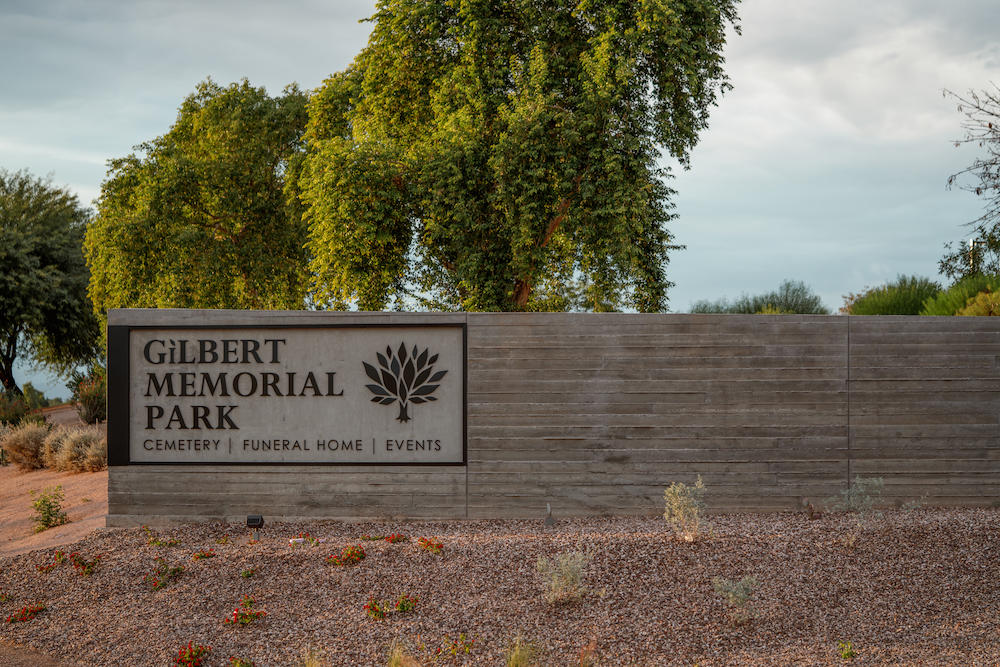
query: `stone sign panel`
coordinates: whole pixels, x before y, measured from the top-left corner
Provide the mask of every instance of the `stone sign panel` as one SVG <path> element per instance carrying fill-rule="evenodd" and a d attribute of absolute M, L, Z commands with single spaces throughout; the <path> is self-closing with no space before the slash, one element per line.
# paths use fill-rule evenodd
<path fill-rule="evenodd" d="M 127 452 L 111 451 L 111 464 L 465 464 L 466 372 L 465 325 L 359 325 L 351 326 L 113 327 L 108 331 L 111 362 L 109 397 L 122 396 L 127 387 L 127 436 L 119 425 L 112 438 L 112 448 L 127 446 Z"/>

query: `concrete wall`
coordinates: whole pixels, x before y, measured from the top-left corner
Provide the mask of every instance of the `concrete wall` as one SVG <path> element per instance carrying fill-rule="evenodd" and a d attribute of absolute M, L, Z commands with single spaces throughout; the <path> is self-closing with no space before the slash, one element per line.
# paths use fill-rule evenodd
<path fill-rule="evenodd" d="M 468 466 L 113 466 L 109 476 L 109 525 L 212 518 L 241 519 L 251 512 L 271 518 L 331 518 L 406 517 L 431 518 L 542 517 L 549 502 L 555 514 L 659 514 L 665 485 L 703 475 L 711 508 L 730 510 L 790 509 L 835 495 L 856 475 L 884 477 L 889 503 L 924 497 L 927 505 L 991 505 L 1000 498 L 1000 318 L 571 314 L 481 314 L 444 315 L 445 320 L 468 323 Z M 255 313 L 255 322 L 433 322 L 436 316 L 413 314 Z M 198 321 L 198 312 L 160 311 L 159 317 Z M 233 324 L 249 322 L 249 313 L 229 313 Z"/>

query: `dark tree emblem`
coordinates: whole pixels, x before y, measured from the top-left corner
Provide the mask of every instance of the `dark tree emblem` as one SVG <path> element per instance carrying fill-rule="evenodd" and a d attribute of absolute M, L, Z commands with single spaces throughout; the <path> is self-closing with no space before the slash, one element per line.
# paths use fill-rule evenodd
<path fill-rule="evenodd" d="M 408 403 L 419 404 L 438 400 L 431 394 L 439 388 L 438 382 L 445 376 L 448 370 L 434 372 L 433 365 L 438 359 L 438 354 L 428 357 L 428 348 L 419 353 L 416 346 L 412 347 L 412 352 L 408 354 L 405 343 L 401 343 L 395 354 L 390 347 L 386 346 L 385 355 L 377 353 L 380 368 L 376 369 L 373 365 L 363 362 L 366 374 L 376 383 L 365 385 L 374 395 L 371 401 L 386 405 L 390 405 L 398 400 L 400 405 L 398 421 L 409 422 Z"/>

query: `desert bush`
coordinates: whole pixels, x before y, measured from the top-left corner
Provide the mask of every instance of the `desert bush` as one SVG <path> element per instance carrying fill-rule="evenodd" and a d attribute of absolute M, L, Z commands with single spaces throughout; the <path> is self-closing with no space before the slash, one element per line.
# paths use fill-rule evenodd
<path fill-rule="evenodd" d="M 55 457 L 56 463 L 55 468 L 62 471 L 74 471 L 79 472 L 103 470 L 107 464 L 107 448 L 106 439 L 102 430 L 98 427 L 89 426 L 65 429 L 65 434 L 58 452 Z"/>
<path fill-rule="evenodd" d="M 856 476 L 853 482 L 848 488 L 841 490 L 839 496 L 828 500 L 828 506 L 832 511 L 849 512 L 865 516 L 871 513 L 880 499 L 884 486 L 883 478 L 864 478 Z"/>
<path fill-rule="evenodd" d="M 536 568 L 542 578 L 545 600 L 550 603 L 555 603 L 576 600 L 588 591 L 582 582 L 586 568 L 591 559 L 591 555 L 580 551 L 559 552 L 552 560 L 540 556 L 537 561 Z"/>
<path fill-rule="evenodd" d="M 41 456 L 43 443 L 49 431 L 47 426 L 29 422 L 21 424 L 9 430 L 0 442 L 0 446 L 5 450 L 8 458 L 22 470 L 33 470 L 43 467 Z"/>
<path fill-rule="evenodd" d="M 11 426 L 15 426 L 19 424 L 24 417 L 29 412 L 29 408 L 23 398 L 11 392 L 2 392 L 0 395 L 0 424 Z"/>
<path fill-rule="evenodd" d="M 689 486 L 682 483 L 672 483 L 664 492 L 665 507 L 664 518 L 671 524 L 676 534 L 686 541 L 693 541 L 699 534 L 701 522 L 701 514 L 705 506 L 703 499 L 706 490 L 700 474 L 694 486 Z"/>
<path fill-rule="evenodd" d="M 524 639 L 520 636 L 517 636 L 507 653 L 506 662 L 506 667 L 529 667 L 535 664 L 536 652 L 535 648 L 532 643 Z"/>
<path fill-rule="evenodd" d="M 390 648 L 390 655 L 387 663 L 387 667 L 421 667 L 420 661 L 413 657 L 406 649 L 403 643 L 398 640 L 394 640 Z"/>
<path fill-rule="evenodd" d="M 726 601 L 730 608 L 730 620 L 737 625 L 744 623 L 753 616 L 753 612 L 747 606 L 752 599 L 758 584 L 756 578 L 749 576 L 737 581 L 715 576 L 712 581 L 715 592 Z"/>
<path fill-rule="evenodd" d="M 61 426 L 55 426 L 48 434 L 43 441 L 40 456 L 43 466 L 54 470 L 58 468 L 58 454 L 61 450 L 65 439 L 69 429 Z"/>
<path fill-rule="evenodd" d="M 692 305 L 691 313 L 798 314 L 829 314 L 829 310 L 823 304 L 820 297 L 801 281 L 784 280 L 777 290 L 763 294 L 751 296 L 744 294 L 731 303 L 725 298 L 712 302 L 706 300 L 698 301 Z"/>
<path fill-rule="evenodd" d="M 62 508 L 64 497 L 61 486 L 57 486 L 40 492 L 30 491 L 33 498 L 37 492 L 38 496 L 33 502 L 33 507 L 35 511 L 33 518 L 36 533 L 69 522 L 66 513 Z"/>
<path fill-rule="evenodd" d="M 919 315 L 923 309 L 923 304 L 929 299 L 937 295 L 941 290 L 940 284 L 925 277 L 899 275 L 895 281 L 875 288 L 869 288 L 860 294 L 845 297 L 845 306 L 842 311 L 852 315 Z"/>
<path fill-rule="evenodd" d="M 934 316 L 953 316 L 969 305 L 969 300 L 976 298 L 980 292 L 990 292 L 1000 288 L 1000 276 L 992 275 L 974 274 L 958 281 L 925 302 L 921 315 Z"/>
<path fill-rule="evenodd" d="M 85 374 L 77 372 L 73 374 L 72 379 L 68 386 L 73 392 L 72 399 L 77 403 L 77 411 L 80 417 L 85 423 L 90 424 L 106 421 L 107 417 L 106 388 L 106 370 L 103 366 L 95 365 Z"/>
<path fill-rule="evenodd" d="M 1000 290 L 995 290 L 991 292 L 981 292 L 974 297 L 969 299 L 965 308 L 961 309 L 955 314 L 959 316 L 1000 316 Z"/>

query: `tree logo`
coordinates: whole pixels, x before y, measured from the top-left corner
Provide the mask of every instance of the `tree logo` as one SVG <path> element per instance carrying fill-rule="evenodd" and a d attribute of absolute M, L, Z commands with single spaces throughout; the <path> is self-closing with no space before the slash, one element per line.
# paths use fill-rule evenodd
<path fill-rule="evenodd" d="M 404 341 L 395 353 L 387 346 L 384 354 L 376 352 L 380 368 L 376 369 L 373 365 L 362 361 L 366 374 L 374 383 L 365 386 L 375 395 L 371 400 L 382 405 L 390 405 L 398 400 L 400 405 L 399 413 L 396 419 L 404 423 L 409 421 L 408 404 L 419 404 L 438 400 L 432 394 L 438 389 L 440 381 L 448 371 L 444 370 L 434 372 L 433 365 L 438 359 L 438 354 L 428 357 L 429 349 L 419 353 L 415 345 L 409 355 Z"/>

